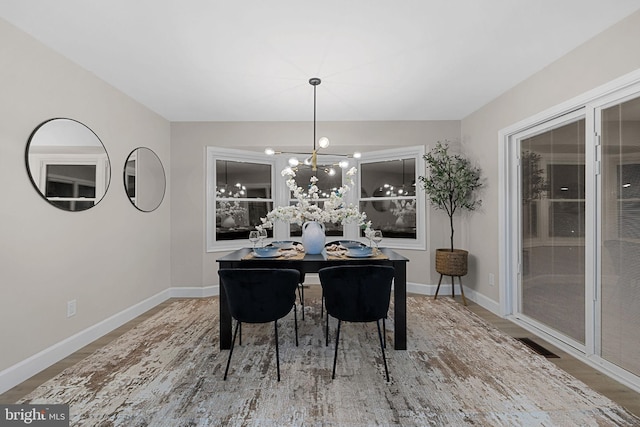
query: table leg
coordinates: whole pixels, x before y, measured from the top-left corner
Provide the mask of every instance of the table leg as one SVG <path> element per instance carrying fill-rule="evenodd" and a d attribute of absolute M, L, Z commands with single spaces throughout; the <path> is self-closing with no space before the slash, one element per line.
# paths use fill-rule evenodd
<path fill-rule="evenodd" d="M 228 308 L 227 297 L 223 286 L 220 283 L 219 290 L 219 319 L 220 335 L 219 333 L 220 341 L 220 349 L 222 350 L 231 348 L 232 336 L 232 319 Z"/>
<path fill-rule="evenodd" d="M 398 262 L 393 264 L 395 269 L 394 284 L 394 349 L 399 350 L 407 350 L 407 338 L 406 333 L 407 329 L 406 312 L 407 307 L 406 296 L 406 262 Z"/>

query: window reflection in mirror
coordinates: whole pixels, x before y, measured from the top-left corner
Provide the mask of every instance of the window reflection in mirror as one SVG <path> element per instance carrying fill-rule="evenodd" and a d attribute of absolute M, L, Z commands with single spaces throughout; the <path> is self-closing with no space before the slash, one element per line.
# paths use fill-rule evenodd
<path fill-rule="evenodd" d="M 134 206 L 141 211 L 145 212 L 149 212 L 153 211 L 159 207 L 163 200 L 166 188 L 166 179 L 163 165 L 161 161 L 154 151 L 145 147 L 138 147 L 132 151 L 125 162 L 124 175 L 124 184 L 126 193 L 129 199 Z"/>
<path fill-rule="evenodd" d="M 383 236 L 393 238 L 401 238 L 416 239 L 416 167 L 415 158 L 399 159 L 361 163 L 361 181 L 360 210 L 366 213 L 368 219 L 372 221 L 372 228 L 382 230 Z"/>
<path fill-rule="evenodd" d="M 89 209 L 92 205 L 95 198 L 96 190 L 96 165 L 56 165 L 50 164 L 46 166 L 46 197 L 51 203 L 63 209 L 72 211 Z M 89 199 L 84 201 L 80 198 Z"/>
<path fill-rule="evenodd" d="M 91 208 L 101 200 L 106 192 L 110 181 L 110 167 L 107 153 L 101 141 L 93 131 L 83 124 L 72 119 L 56 118 L 47 121 L 38 126 L 31 135 L 27 144 L 26 159 L 28 173 L 35 188 L 52 205 L 67 211 L 81 211 Z"/>

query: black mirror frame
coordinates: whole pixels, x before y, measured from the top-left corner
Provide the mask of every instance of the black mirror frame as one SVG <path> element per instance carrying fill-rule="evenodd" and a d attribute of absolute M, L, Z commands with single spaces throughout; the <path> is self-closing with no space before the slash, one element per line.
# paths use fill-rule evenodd
<path fill-rule="evenodd" d="M 133 149 L 127 156 L 124 163 L 123 172 L 123 185 L 125 194 L 129 200 L 129 201 L 138 211 L 148 213 L 157 210 L 162 203 L 164 199 L 166 192 L 166 175 L 164 165 L 161 160 L 157 153 L 148 147 L 141 146 Z M 148 210 L 140 208 L 137 204 L 132 201 L 128 193 L 127 182 L 127 164 L 132 155 L 138 150 L 143 149 L 150 151 L 158 160 L 159 164 L 161 168 L 162 174 L 164 180 L 164 184 L 162 194 L 159 200 L 153 209 Z"/>
<path fill-rule="evenodd" d="M 81 212 L 89 210 L 99 204 L 105 197 L 110 185 L 111 179 L 111 161 L 107 150 L 103 142 L 91 128 L 78 120 L 65 117 L 54 117 L 39 124 L 31 133 L 27 141 L 25 152 L 25 164 L 28 176 L 37 193 L 50 205 L 65 212 Z M 74 122 L 84 127 L 90 131 L 101 144 L 107 158 L 108 171 L 108 179 L 106 180 L 104 192 L 101 198 L 95 202 L 92 206 L 85 209 L 75 210 L 66 209 L 54 203 L 52 203 L 40 189 L 37 184 L 31 171 L 29 160 L 29 153 L 32 141 L 39 130 L 44 126 L 56 120 L 66 120 Z"/>

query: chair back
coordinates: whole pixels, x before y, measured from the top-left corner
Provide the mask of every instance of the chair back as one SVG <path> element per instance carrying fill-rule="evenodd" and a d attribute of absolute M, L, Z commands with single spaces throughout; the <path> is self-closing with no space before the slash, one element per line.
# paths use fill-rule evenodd
<path fill-rule="evenodd" d="M 357 322 L 370 322 L 386 318 L 390 303 L 390 296 L 392 283 L 394 276 L 394 268 L 390 266 L 376 265 L 346 265 L 321 268 L 318 273 L 320 278 L 327 311 L 330 315 L 342 321 Z"/>
<path fill-rule="evenodd" d="M 218 269 L 221 284 L 226 292 L 228 305 L 231 316 L 242 323 L 266 323 L 280 319 L 290 312 L 296 300 L 296 290 L 299 282 L 300 274 L 298 270 L 291 269 L 250 268 L 234 269 Z"/>

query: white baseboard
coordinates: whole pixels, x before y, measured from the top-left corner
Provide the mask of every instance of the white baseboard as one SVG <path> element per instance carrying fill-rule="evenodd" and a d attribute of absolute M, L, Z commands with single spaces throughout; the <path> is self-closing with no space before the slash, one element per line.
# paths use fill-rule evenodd
<path fill-rule="evenodd" d="M 219 284 L 205 287 L 173 287 L 163 291 L 92 326 L 0 372 L 0 393 L 3 393 L 101 337 L 170 298 L 201 298 L 219 295 Z M 468 298 L 494 313 L 498 313 L 499 304 L 467 288 L 464 293 Z M 436 285 L 429 285 L 414 283 L 407 283 L 407 292 L 428 295 L 435 294 Z M 441 295 L 450 295 L 451 285 L 442 285 L 440 289 Z M 318 275 L 309 275 L 310 281 L 315 283 Z"/>
<path fill-rule="evenodd" d="M 213 286 L 201 287 L 174 287 L 169 289 L 171 299 L 172 298 L 203 298 L 215 296 L 219 295 L 219 285 L 211 285 Z"/>
<path fill-rule="evenodd" d="M 465 286 L 464 290 L 466 298 L 474 302 L 498 316 L 500 304 L 473 290 Z M 407 283 L 407 292 L 409 292 L 424 295 L 434 295 L 438 285 L 429 285 L 413 283 Z M 451 296 L 451 284 L 442 284 L 439 291 L 438 296 Z M 458 285 L 455 288 L 455 295 L 460 295 Z"/>
<path fill-rule="evenodd" d="M 3 393 L 94 341 L 163 302 L 171 297 L 171 290 L 167 289 L 92 326 L 71 336 L 12 366 L 0 372 L 0 393 Z"/>

